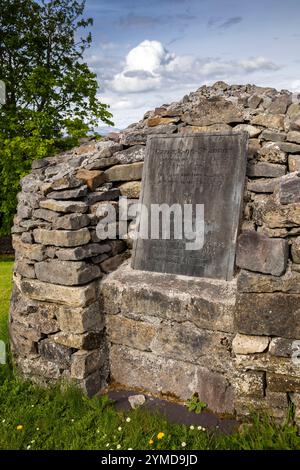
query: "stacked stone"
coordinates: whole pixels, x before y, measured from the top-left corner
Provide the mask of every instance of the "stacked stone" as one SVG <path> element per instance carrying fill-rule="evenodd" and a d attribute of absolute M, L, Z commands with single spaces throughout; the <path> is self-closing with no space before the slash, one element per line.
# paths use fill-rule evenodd
<path fill-rule="evenodd" d="M 115 364 L 120 356 L 120 374 L 130 377 L 130 367 L 122 369 L 122 364 L 135 363 L 140 356 L 142 364 L 136 364 L 141 375 L 144 363 L 150 377 L 156 374 L 155 358 L 168 359 L 167 349 L 162 346 L 163 329 L 159 327 L 159 305 L 154 319 L 148 310 L 146 322 L 152 323 L 151 332 L 138 315 L 131 329 L 128 321 L 121 325 L 122 317 L 108 316 L 109 336 L 104 327 L 102 302 L 106 302 L 108 314 L 116 315 L 122 309 L 117 290 L 114 297 L 102 279 L 118 267 L 129 254 L 133 224 L 130 220 L 128 240 L 98 240 L 95 228 L 108 201 L 117 207 L 120 194 L 136 202 L 140 194 L 142 169 L 148 135 L 247 131 L 249 136 L 247 178 L 245 188 L 244 208 L 237 250 L 237 282 L 236 305 L 230 305 L 232 321 L 228 327 L 213 321 L 208 328 L 215 332 L 226 333 L 222 351 L 211 348 L 208 353 L 212 357 L 210 370 L 225 375 L 224 393 L 230 385 L 235 391 L 234 408 L 243 414 L 251 403 L 258 408 L 271 407 L 278 416 L 286 409 L 288 401 L 298 402 L 300 395 L 300 369 L 291 359 L 293 341 L 300 339 L 300 168 L 300 97 L 287 91 L 250 85 L 230 86 L 221 81 L 210 87 L 205 85 L 176 103 L 162 106 L 146 113 L 143 119 L 120 133 L 112 133 L 102 141 L 87 141 L 77 148 L 64 154 L 34 162 L 32 173 L 23 179 L 18 209 L 13 230 L 16 255 L 14 292 L 11 307 L 11 334 L 15 359 L 24 375 L 52 381 L 62 377 L 75 379 L 91 394 L 98 391 L 108 377 L 109 361 Z M 138 336 L 143 335 L 146 352 L 153 325 L 157 326 L 151 348 L 153 368 L 139 353 Z M 181 343 L 183 364 L 204 366 L 193 350 Z M 172 392 L 172 380 L 167 377 L 167 368 L 162 366 L 163 376 L 161 390 Z M 173 345 L 175 350 L 181 334 L 180 321 L 175 325 L 178 331 Z M 165 307 L 173 300 L 158 293 Z M 181 394 L 179 385 L 174 393 L 182 397 L 187 394 L 187 388 Z M 176 322 L 176 318 L 171 319 L 172 307 L 167 320 Z M 145 378 L 144 387 L 152 388 Z M 195 327 L 207 330 L 198 322 Z M 198 315 L 205 307 L 201 303 Z M 132 304 L 131 321 L 135 312 Z M 225 353 L 224 369 L 221 363 Z"/>

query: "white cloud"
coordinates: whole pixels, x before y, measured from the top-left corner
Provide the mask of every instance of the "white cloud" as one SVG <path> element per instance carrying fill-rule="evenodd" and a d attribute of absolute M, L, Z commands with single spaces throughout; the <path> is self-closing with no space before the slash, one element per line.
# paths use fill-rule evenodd
<path fill-rule="evenodd" d="M 105 89 L 100 99 L 109 104 L 117 127 L 121 128 L 125 127 L 133 121 L 140 119 L 145 111 L 166 102 L 178 100 L 185 94 L 196 89 L 204 83 L 210 83 L 221 79 L 232 83 L 233 80 L 240 83 L 248 83 L 250 73 L 252 80 L 260 84 L 269 78 L 268 74 L 276 72 L 282 67 L 261 56 L 231 60 L 215 57 L 198 57 L 191 54 L 177 55 L 168 51 L 161 42 L 154 40 L 144 40 L 128 52 L 125 58 L 113 56 L 109 47 L 106 51 L 98 51 L 98 63 L 96 54 L 90 56 L 89 63 L 95 71 L 101 70 L 100 81 L 102 80 Z M 294 86 L 295 90 L 298 85 L 298 81 Z"/>

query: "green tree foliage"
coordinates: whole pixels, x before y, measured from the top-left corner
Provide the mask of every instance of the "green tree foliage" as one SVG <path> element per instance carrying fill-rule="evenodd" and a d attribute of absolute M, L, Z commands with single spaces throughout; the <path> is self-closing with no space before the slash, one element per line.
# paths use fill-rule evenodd
<path fill-rule="evenodd" d="M 29 171 L 33 159 L 40 158 L 76 144 L 79 138 L 84 136 L 96 126 L 100 120 L 108 124 L 112 124 L 108 106 L 100 102 L 97 97 L 98 85 L 95 75 L 84 61 L 84 52 L 91 44 L 91 33 L 81 33 L 92 24 L 92 18 L 84 19 L 84 2 L 64 0 L 35 1 L 31 0 L 1 0 L 0 17 L 0 79 L 4 81 L 6 86 L 6 103 L 0 109 L 0 215 L 1 233 L 9 232 L 16 205 L 16 195 L 19 189 L 19 179 Z"/>

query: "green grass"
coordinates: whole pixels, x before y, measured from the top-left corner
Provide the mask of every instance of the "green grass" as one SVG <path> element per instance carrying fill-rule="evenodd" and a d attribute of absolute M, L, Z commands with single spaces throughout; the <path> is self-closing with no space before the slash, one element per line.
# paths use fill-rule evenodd
<path fill-rule="evenodd" d="M 78 449 L 166 449 L 170 450 L 185 449 L 300 449 L 300 438 L 294 425 L 288 418 L 283 425 L 276 425 L 270 417 L 253 415 L 250 425 L 243 426 L 243 430 L 230 436 L 219 435 L 182 425 L 171 424 L 161 415 L 138 410 L 134 410 L 127 414 L 116 411 L 113 404 L 105 397 L 89 399 L 82 395 L 79 390 L 71 387 L 44 389 L 18 379 L 13 373 L 11 365 L 0 365 L 0 449 L 63 449 L 67 450 Z M 0 261 L 0 280 L 1 284 L 0 307 L 0 338 L 7 340 L 7 318 L 11 285 L 12 261 Z M 160 441 L 157 436 L 161 432 L 165 434 Z M 148 443 L 153 439 L 153 444 Z M 183 448 L 182 443 L 187 444 Z"/>

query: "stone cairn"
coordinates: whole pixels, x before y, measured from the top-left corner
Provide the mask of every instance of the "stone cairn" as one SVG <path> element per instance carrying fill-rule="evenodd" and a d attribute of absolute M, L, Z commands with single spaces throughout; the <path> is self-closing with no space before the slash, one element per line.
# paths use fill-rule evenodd
<path fill-rule="evenodd" d="M 215 377 L 211 386 L 224 388 L 224 404 L 232 386 L 236 395 L 233 406 L 209 405 L 219 411 L 235 410 L 244 414 L 250 405 L 260 409 L 267 405 L 276 416 L 283 416 L 289 402 L 300 403 L 300 366 L 291 358 L 294 341 L 300 338 L 300 97 L 289 92 L 249 85 L 238 86 L 217 82 L 211 87 L 203 86 L 177 103 L 162 106 L 146 113 L 143 119 L 120 133 L 112 133 L 102 140 L 87 140 L 72 151 L 33 162 L 31 174 L 21 180 L 22 191 L 18 196 L 18 208 L 12 231 L 15 252 L 14 281 L 9 324 L 13 356 L 18 370 L 24 377 L 45 384 L 61 379 L 72 380 L 92 396 L 106 385 L 110 374 L 110 353 L 115 342 L 120 344 L 115 362 L 122 368 L 121 354 L 126 354 L 124 347 L 130 345 L 137 353 L 131 360 L 131 368 L 136 368 L 136 377 L 142 377 L 145 351 L 153 353 L 153 373 L 161 374 L 166 385 L 159 388 L 186 399 L 188 394 L 178 385 L 191 365 L 200 365 L 206 378 L 204 366 Z M 217 321 L 201 325 L 197 324 L 197 304 L 193 303 L 194 315 L 181 327 L 182 317 L 177 318 L 174 297 L 187 295 L 189 284 L 180 293 L 180 286 L 173 285 L 173 301 L 166 285 L 167 277 L 161 277 L 160 295 L 152 299 L 155 311 L 140 312 L 152 316 L 152 330 L 139 330 L 144 324 L 127 319 L 127 326 L 106 321 L 105 303 L 114 315 L 121 309 L 119 292 L 107 289 L 108 302 L 101 290 L 114 271 L 130 256 L 134 223 L 128 219 L 128 238 L 100 241 L 94 229 L 104 215 L 108 202 L 117 207 L 119 196 L 126 196 L 134 202 L 139 198 L 146 137 L 155 134 L 186 134 L 195 132 L 247 131 L 249 135 L 248 162 L 243 213 L 236 257 L 237 275 L 233 282 L 236 292 L 227 327 Z M 158 330 L 160 305 L 169 301 L 174 315 L 168 328 Z M 183 371 L 172 389 L 171 362 L 178 357 Z M 131 293 L 127 294 L 127 307 L 135 309 Z M 124 383 L 130 375 L 129 366 L 123 370 Z M 154 369 L 154 363 L 164 363 L 165 369 Z M 146 384 L 139 379 L 131 387 Z M 148 381 L 154 383 L 150 369 Z"/>

